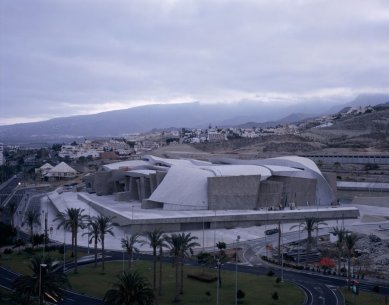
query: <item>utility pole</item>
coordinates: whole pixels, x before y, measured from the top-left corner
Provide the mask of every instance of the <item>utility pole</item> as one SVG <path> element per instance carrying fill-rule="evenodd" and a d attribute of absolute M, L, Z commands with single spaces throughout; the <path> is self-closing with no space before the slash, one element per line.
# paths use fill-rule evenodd
<path fill-rule="evenodd" d="M 240 236 L 238 234 L 236 241 L 235 259 L 235 305 L 239 304 L 238 303 L 237 293 L 238 291 L 238 263 L 237 265 L 238 259 L 238 252 Z"/>

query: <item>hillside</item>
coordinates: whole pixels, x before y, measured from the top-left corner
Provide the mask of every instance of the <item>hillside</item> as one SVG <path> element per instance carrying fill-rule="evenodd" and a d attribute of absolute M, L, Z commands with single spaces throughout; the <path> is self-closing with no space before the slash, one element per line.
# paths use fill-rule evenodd
<path fill-rule="evenodd" d="M 374 107 L 374 111 L 369 113 L 358 114 L 342 117 L 339 113 L 334 115 L 333 125 L 329 127 L 318 128 L 314 127 L 303 129 L 299 135 L 268 135 L 250 139 L 245 138 L 235 139 L 219 143 L 208 143 L 196 144 L 194 147 L 204 152 L 216 154 L 225 154 L 238 155 L 243 158 L 271 157 L 289 154 L 322 153 L 373 152 L 377 153 L 389 151 L 389 104 L 383 104 Z"/>
<path fill-rule="evenodd" d="M 278 120 L 290 114 L 290 109 L 279 105 L 274 105 L 263 103 L 243 102 L 231 104 L 212 104 L 190 103 L 141 106 L 122 110 L 104 112 L 98 114 L 58 118 L 40 122 L 0 126 L 0 142 L 68 141 L 73 138 L 86 137 L 112 137 L 130 133 L 147 132 L 153 129 L 161 129 L 173 127 L 180 128 L 184 127 L 191 128 L 206 128 L 209 124 L 220 126 L 240 124 L 250 121 L 256 121 L 263 122 L 271 120 Z M 303 109 L 309 106 L 301 104 L 294 107 L 297 109 Z"/>
<path fill-rule="evenodd" d="M 375 151 L 379 152 L 389 149 L 389 108 L 382 105 L 374 107 L 375 111 L 372 112 L 334 120 L 332 126 L 323 128 L 312 128 L 304 134 L 307 135 L 316 135 L 320 137 L 322 143 L 326 145 L 327 148 L 348 148 L 354 151 Z"/>

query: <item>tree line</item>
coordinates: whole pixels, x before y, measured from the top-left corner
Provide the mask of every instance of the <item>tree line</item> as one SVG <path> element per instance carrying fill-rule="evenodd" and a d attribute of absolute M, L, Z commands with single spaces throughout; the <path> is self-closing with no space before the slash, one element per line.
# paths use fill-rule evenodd
<path fill-rule="evenodd" d="M 121 239 L 122 248 L 128 253 L 128 266 L 127 270 L 119 274 L 112 288 L 106 292 L 103 300 L 105 304 L 141 304 L 145 305 L 154 304 L 156 294 L 161 295 L 163 290 L 162 257 L 165 248 L 172 257 L 176 275 L 175 292 L 174 302 L 178 302 L 184 291 L 184 259 L 193 255 L 193 248 L 200 245 L 196 242 L 198 238 L 188 233 L 180 233 L 166 234 L 160 229 L 156 229 L 141 234 L 133 234 Z M 30 266 L 33 275 L 21 275 L 14 281 L 15 296 L 20 304 L 32 304 L 37 303 L 41 304 L 45 301 L 60 301 L 63 297 L 63 289 L 71 287 L 63 269 L 59 268 L 58 263 L 54 263 L 52 257 L 39 255 L 32 258 Z M 91 217 L 83 213 L 85 209 L 75 208 L 68 208 L 64 212 L 60 212 L 54 220 L 58 223 L 57 227 L 71 232 L 71 250 L 74 257 L 74 273 L 78 273 L 78 230 L 87 228 L 88 232 L 82 234 L 88 236 L 88 242 L 94 245 L 94 266 L 97 267 L 98 257 L 98 244 L 101 244 L 101 264 L 102 272 L 105 273 L 105 240 L 107 235 L 114 236 L 114 217 L 103 216 Z M 132 271 L 132 262 L 134 253 L 140 252 L 138 246 L 148 244 L 152 250 L 153 260 L 153 278 L 151 286 L 146 279 L 136 271 Z M 35 224 L 40 224 L 39 211 L 27 210 L 24 219 L 30 230 L 31 243 L 34 235 L 33 229 Z M 159 270 L 157 273 L 157 265 L 159 261 Z M 156 276 L 159 272 L 158 282 Z M 43 272 L 41 266 L 45 266 Z"/>

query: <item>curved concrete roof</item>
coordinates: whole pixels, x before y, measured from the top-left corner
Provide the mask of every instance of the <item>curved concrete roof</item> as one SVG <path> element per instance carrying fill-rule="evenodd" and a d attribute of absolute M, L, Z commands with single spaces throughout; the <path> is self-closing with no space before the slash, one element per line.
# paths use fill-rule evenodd
<path fill-rule="evenodd" d="M 117 170 L 121 168 L 127 168 L 125 167 L 132 168 L 133 168 L 141 166 L 146 166 L 150 165 L 150 163 L 146 161 L 140 160 L 130 160 L 126 161 L 116 162 L 114 163 L 102 165 L 103 169 L 108 170 Z"/>
<path fill-rule="evenodd" d="M 272 175 L 270 170 L 263 166 L 249 165 L 215 165 L 211 166 L 201 167 L 205 170 L 211 171 L 214 175 L 215 176 L 239 176 L 256 175 L 260 175 L 261 177 L 261 181 L 266 179 Z"/>
<path fill-rule="evenodd" d="M 156 172 L 156 170 L 142 169 L 139 169 L 135 170 L 128 171 L 124 174 L 127 176 L 139 177 L 142 176 L 149 176 L 151 174 L 155 174 Z"/>
<path fill-rule="evenodd" d="M 286 176 L 315 179 L 317 180 L 316 189 L 316 203 L 323 205 L 328 205 L 336 200 L 335 195 L 328 182 L 324 177 L 319 169 L 313 161 L 307 158 L 295 156 L 286 156 L 282 157 L 254 160 L 241 160 L 226 158 L 213 158 L 215 162 L 226 164 L 250 164 L 261 165 L 269 168 L 269 166 L 276 166 L 287 167 L 291 171 L 282 173 L 282 172 L 277 173 L 273 172 L 274 175 Z M 296 169 L 301 171 L 292 171 Z"/>
<path fill-rule="evenodd" d="M 204 161 L 189 159 L 168 159 L 154 156 L 150 155 L 147 155 L 143 157 L 144 160 L 148 160 L 150 163 L 157 164 L 161 164 L 167 166 L 171 166 L 175 165 L 182 166 L 192 166 L 207 165 L 211 165 L 212 163 Z"/>
<path fill-rule="evenodd" d="M 164 203 L 164 209 L 171 210 L 205 209 L 208 209 L 207 188 L 207 178 L 215 175 L 209 171 L 198 168 L 179 166 L 172 166 L 161 183 L 149 198 L 150 200 Z"/>

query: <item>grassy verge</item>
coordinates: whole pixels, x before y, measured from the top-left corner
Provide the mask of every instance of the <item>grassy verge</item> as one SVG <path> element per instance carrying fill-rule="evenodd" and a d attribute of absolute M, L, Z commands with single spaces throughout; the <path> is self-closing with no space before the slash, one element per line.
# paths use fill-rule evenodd
<path fill-rule="evenodd" d="M 43 251 L 40 249 L 34 250 L 34 254 L 31 254 L 24 251 L 23 250 L 19 252 L 16 250 L 11 254 L 7 254 L 1 253 L 0 266 L 13 270 L 15 272 L 23 274 L 30 274 L 31 272 L 29 268 L 30 262 L 31 257 L 35 255 L 43 255 Z M 45 252 L 45 255 L 49 255 L 56 260 L 63 261 L 63 255 L 57 251 L 52 251 L 48 252 Z M 71 257 L 71 252 L 70 250 L 66 252 L 66 261 L 69 262 L 75 259 Z M 83 251 L 78 250 L 78 258 L 87 254 Z"/>
<path fill-rule="evenodd" d="M 5 288 L 0 287 L 0 305 L 9 305 L 10 303 L 11 293 L 10 291 L 5 289 Z"/>
<path fill-rule="evenodd" d="M 342 288 L 341 290 L 345 297 L 346 301 L 346 305 L 384 305 L 389 304 L 389 298 L 388 296 L 385 304 L 385 296 L 376 293 L 360 291 L 359 295 L 355 295 L 350 291 L 347 290 L 347 288 Z"/>
<path fill-rule="evenodd" d="M 238 273 L 238 287 L 245 292 L 244 305 L 262 304 L 293 305 L 300 305 L 304 298 L 303 293 L 294 285 L 287 283 L 275 283 L 275 277 L 260 276 Z M 80 268 L 78 274 L 69 274 L 69 279 L 74 290 L 90 295 L 102 298 L 107 290 L 111 288 L 113 282 L 115 282 L 117 274 L 122 271 L 122 263 L 119 262 L 107 263 L 105 275 L 101 273 L 101 267 L 88 266 Z M 185 277 L 189 273 L 200 272 L 200 268 L 185 266 L 184 294 L 180 304 L 190 305 L 199 304 L 216 304 L 216 282 L 210 283 L 205 283 Z M 174 269 L 171 264 L 165 264 L 163 268 L 163 295 L 158 300 L 158 305 L 171 304 L 174 297 L 175 277 Z M 220 290 L 220 299 L 219 304 L 234 304 L 235 280 L 235 272 L 222 271 L 222 287 Z M 152 276 L 152 264 L 149 262 L 143 262 L 139 261 L 134 265 L 134 270 L 137 270 L 151 282 Z M 278 292 L 279 298 L 276 302 L 271 298 L 274 292 Z M 211 269 L 206 272 L 216 273 L 216 269 Z"/>

